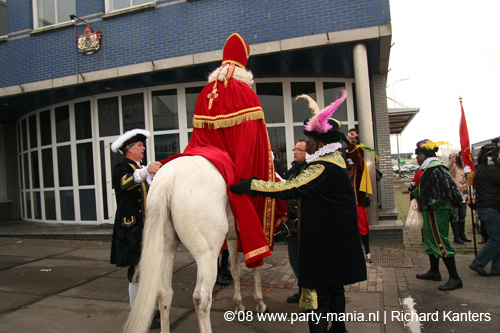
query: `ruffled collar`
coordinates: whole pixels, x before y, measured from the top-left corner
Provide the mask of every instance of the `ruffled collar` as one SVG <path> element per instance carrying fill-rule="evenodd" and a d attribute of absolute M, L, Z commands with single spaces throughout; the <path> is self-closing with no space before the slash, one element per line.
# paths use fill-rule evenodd
<path fill-rule="evenodd" d="M 421 166 L 420 168 L 423 170 L 425 170 L 429 165 L 432 161 L 441 161 L 436 157 L 430 157 L 425 160 L 424 161 Z"/>
<path fill-rule="evenodd" d="M 306 154 L 306 159 L 307 163 L 311 163 L 312 162 L 318 158 L 325 155 L 336 151 L 337 150 L 343 146 L 340 143 L 336 142 L 335 143 L 331 143 L 326 145 L 319 149 L 313 154 L 312 155 Z"/>

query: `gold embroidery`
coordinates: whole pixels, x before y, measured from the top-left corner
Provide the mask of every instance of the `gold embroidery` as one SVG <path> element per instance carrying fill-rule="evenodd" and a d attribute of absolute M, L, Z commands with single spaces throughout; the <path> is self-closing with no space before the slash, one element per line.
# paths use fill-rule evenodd
<path fill-rule="evenodd" d="M 130 216 L 132 217 L 124 217 L 122 220 L 122 226 L 128 227 L 132 226 L 135 222 L 135 216 Z"/>
<path fill-rule="evenodd" d="M 207 116 L 195 115 L 193 119 L 193 126 L 196 128 L 202 128 L 206 125 L 215 129 L 220 128 L 225 128 L 251 120 L 261 120 L 265 123 L 264 113 L 261 107 L 255 107 L 246 109 L 237 112 L 225 115 L 211 116 Z"/>
<path fill-rule="evenodd" d="M 244 66 L 240 63 L 236 61 L 232 60 L 226 60 L 222 62 L 222 66 L 223 66 L 229 63 L 230 64 L 234 64 L 239 67 L 245 69 L 245 66 Z"/>
<path fill-rule="evenodd" d="M 311 182 L 321 175 L 325 169 L 325 166 L 320 164 L 316 164 L 308 167 L 303 170 L 298 176 L 291 180 L 287 181 L 273 182 L 257 180 L 253 180 L 251 184 L 251 190 L 255 191 L 264 192 L 279 192 L 296 188 Z"/>
<path fill-rule="evenodd" d="M 253 250 L 245 254 L 244 257 L 245 261 L 256 256 L 266 252 L 270 251 L 268 244 L 258 249 Z"/>
<path fill-rule="evenodd" d="M 214 99 L 218 97 L 216 84 L 211 93 L 207 95 L 207 99 L 208 98 L 210 99 L 208 107 L 209 111 L 212 108 L 212 104 Z"/>
<path fill-rule="evenodd" d="M 301 309 L 308 310 L 313 310 L 318 308 L 318 300 L 317 293 L 316 289 L 301 288 L 301 296 L 299 302 L 299 306 Z"/>

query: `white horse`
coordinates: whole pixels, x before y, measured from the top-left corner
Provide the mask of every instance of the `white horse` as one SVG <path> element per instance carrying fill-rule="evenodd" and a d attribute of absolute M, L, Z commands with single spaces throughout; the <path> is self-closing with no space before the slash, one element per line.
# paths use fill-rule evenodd
<path fill-rule="evenodd" d="M 170 332 L 169 321 L 173 292 L 171 285 L 175 252 L 181 241 L 197 262 L 197 281 L 193 296 L 200 332 L 211 332 L 210 310 L 212 303 L 212 293 L 217 274 L 217 261 L 223 242 L 227 237 L 231 263 L 231 271 L 234 282 L 234 294 L 233 298 L 237 311 L 245 311 L 240 292 L 241 268 L 239 264 L 233 214 L 230 207 L 226 190 L 227 186 L 223 178 L 215 166 L 205 158 L 198 156 L 187 156 L 178 158 L 163 166 L 154 177 L 148 195 L 142 254 L 139 266 L 139 289 L 123 332 L 133 333 L 148 332 L 157 301 L 161 316 L 161 333 Z M 261 281 L 262 266 L 253 269 L 255 288 L 253 293 L 257 312 L 265 312 L 267 308 L 263 300 Z"/>

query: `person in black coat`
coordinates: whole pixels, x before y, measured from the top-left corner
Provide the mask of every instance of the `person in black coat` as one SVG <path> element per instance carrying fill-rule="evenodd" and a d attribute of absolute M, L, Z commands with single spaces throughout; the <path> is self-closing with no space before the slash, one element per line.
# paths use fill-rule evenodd
<path fill-rule="evenodd" d="M 345 136 L 339 132 L 340 122 L 326 116 L 321 117 L 329 123 L 318 126 L 307 126 L 319 122 L 317 117 L 305 120 L 305 130 L 307 149 L 307 167 L 296 177 L 290 181 L 268 182 L 255 179 L 242 179 L 241 183 L 230 186 L 230 190 L 237 194 L 261 195 L 281 199 L 301 199 L 299 242 L 299 284 L 301 291 L 299 305 L 302 309 L 314 312 L 322 317 L 317 322 L 311 318 L 309 322 L 310 332 L 327 332 L 330 317 L 327 317 L 327 313 L 345 314 L 345 295 L 343 286 L 365 280 L 367 276 L 366 266 L 361 243 L 357 220 L 356 204 L 353 190 L 343 157 L 339 150 L 342 146 L 339 142 Z M 346 332 L 345 323 L 341 321 L 332 321 L 332 332 Z"/>
<path fill-rule="evenodd" d="M 298 257 L 299 253 L 298 246 L 298 228 L 299 216 L 297 215 L 297 211 L 300 204 L 300 200 L 289 199 L 285 201 L 287 209 L 286 223 L 282 225 L 279 231 L 275 233 L 275 241 L 283 241 L 287 243 L 289 262 L 296 277 L 298 278 L 299 270 L 299 266 Z M 302 139 L 297 141 L 293 150 L 294 160 L 292 163 L 292 167 L 284 173 L 283 179 L 287 180 L 291 180 L 299 175 L 307 165 L 306 158 L 306 141 Z M 299 291 L 288 297 L 286 301 L 289 303 L 298 303 L 300 298 L 300 287 Z"/>
<path fill-rule="evenodd" d="M 142 129 L 135 129 L 125 133 L 116 140 L 111 146 L 112 151 L 124 154 L 125 159 L 114 167 L 112 181 L 116 195 L 117 205 L 113 231 L 110 263 L 120 267 L 129 267 L 128 272 L 130 305 L 132 306 L 138 287 L 137 281 L 133 281 L 136 266 L 139 262 L 142 248 L 142 236 L 146 206 L 147 192 L 153 176 L 161 166 L 161 162 L 152 162 L 145 166 L 141 165 L 145 149 L 144 142 L 150 136 L 150 132 Z"/>

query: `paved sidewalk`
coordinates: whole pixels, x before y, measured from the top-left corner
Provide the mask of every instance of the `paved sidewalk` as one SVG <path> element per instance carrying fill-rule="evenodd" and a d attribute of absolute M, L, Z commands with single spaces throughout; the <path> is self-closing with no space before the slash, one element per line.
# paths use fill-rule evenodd
<path fill-rule="evenodd" d="M 109 264 L 109 241 L 60 240 L 0 237 L 0 332 L 28 331 L 35 332 L 120 332 L 129 310 L 126 271 Z M 234 308 L 232 301 L 233 286 L 214 288 L 211 320 L 215 332 L 231 330 L 238 332 L 303 332 L 308 331 L 307 323 L 299 320 L 291 324 L 291 318 L 301 313 L 296 304 L 289 304 L 284 301 L 297 290 L 297 282 L 288 263 L 286 244 L 278 244 L 263 268 L 263 290 L 266 303 L 272 314 L 287 314 L 287 320 L 270 319 L 259 321 L 256 317 L 251 320 L 241 320 L 225 321 L 224 312 Z M 353 318 L 346 324 L 349 332 L 404 332 L 404 322 L 387 320 L 384 316 L 387 311 L 400 311 L 396 271 L 371 264 L 368 268 L 368 281 L 346 286 L 347 311 Z M 192 300 L 196 277 L 196 266 L 193 259 L 184 247 L 180 246 L 175 262 L 173 287 L 175 292 L 171 316 L 172 332 L 197 332 L 197 323 Z M 242 293 L 245 306 L 253 311 L 252 287 L 252 271 L 244 267 L 242 281 Z M 380 248 L 377 255 L 392 253 Z M 6 231 L 0 226 L 0 235 Z"/>
<path fill-rule="evenodd" d="M 111 226 L 87 226 L 45 225 L 18 221 L 0 222 L 0 332 L 120 332 L 129 310 L 126 271 L 109 264 Z M 447 280 L 446 268 L 441 264 L 442 282 L 416 280 L 415 275 L 427 271 L 429 264 L 418 232 L 403 229 L 403 242 L 392 242 L 386 238 L 378 238 L 376 232 L 370 233 L 370 242 L 374 263 L 369 265 L 367 281 L 346 286 L 347 312 L 351 316 L 346 325 L 349 332 L 385 332 L 389 333 L 408 332 L 491 332 L 500 327 L 499 290 L 500 277 L 483 278 L 467 268 L 474 257 L 474 244 L 455 245 L 457 268 L 465 287 L 451 292 L 441 292 L 436 288 Z M 299 320 L 291 324 L 291 318 L 302 314 L 296 305 L 284 301 L 297 290 L 297 282 L 288 262 L 286 244 L 278 244 L 263 268 L 263 289 L 266 304 L 273 315 L 287 315 L 286 320 L 258 320 L 255 313 L 248 317 L 228 321 L 224 319 L 224 312 L 235 309 L 232 300 L 233 286 L 214 288 L 211 318 L 214 332 L 230 331 L 237 332 L 308 332 L 307 323 Z M 196 264 L 184 247 L 180 246 L 174 262 L 174 296 L 171 317 L 172 332 L 197 332 L 198 326 L 192 300 L 196 277 Z M 406 219 L 408 200 L 405 181 L 395 182 L 395 195 L 397 208 L 402 222 Z M 244 268 L 242 283 L 243 301 L 248 310 L 254 310 L 252 295 L 253 287 L 251 270 Z M 448 313 L 489 316 L 489 320 L 445 320 L 442 315 Z M 439 320 L 402 319 L 406 315 L 440 315 Z M 469 219 L 466 232 L 472 239 L 472 224 Z"/>

